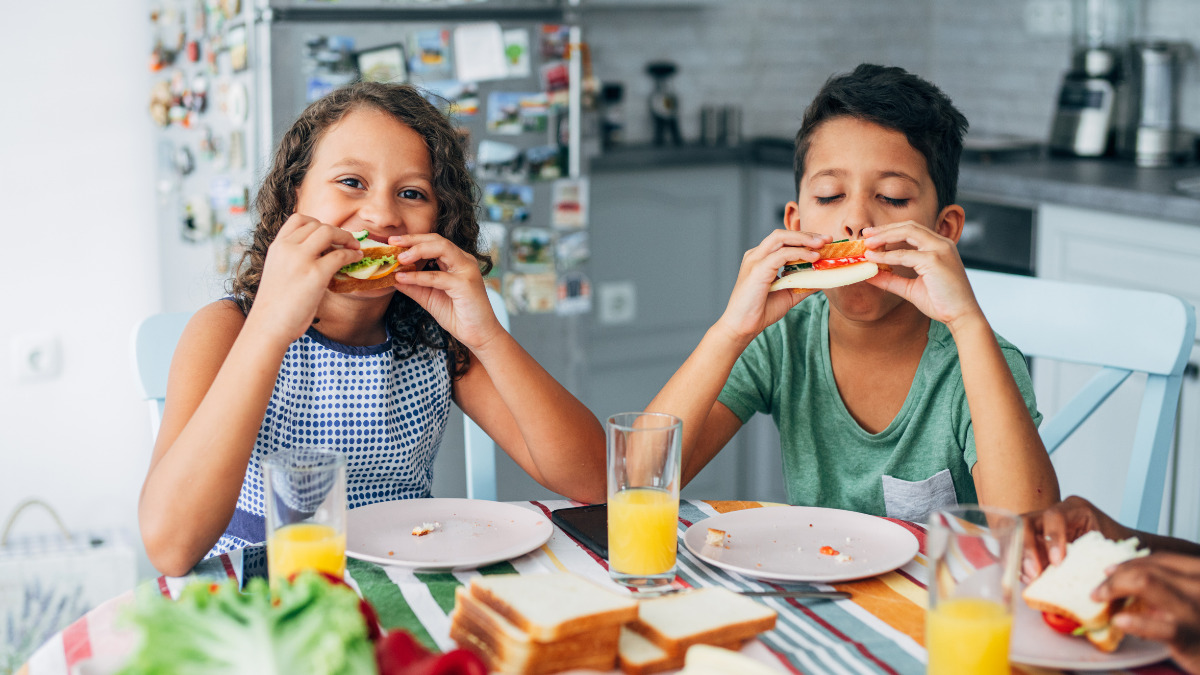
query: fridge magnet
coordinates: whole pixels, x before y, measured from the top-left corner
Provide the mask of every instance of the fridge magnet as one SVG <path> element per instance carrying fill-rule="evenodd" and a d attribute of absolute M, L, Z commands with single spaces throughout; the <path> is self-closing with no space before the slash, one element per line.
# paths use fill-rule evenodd
<path fill-rule="evenodd" d="M 549 103 L 555 105 L 567 105 L 569 97 L 569 69 L 566 61 L 555 61 L 542 66 L 540 70 L 540 76 L 543 89 L 546 93 Z"/>
<path fill-rule="evenodd" d="M 588 202 L 588 182 L 584 177 L 574 179 L 562 179 L 554 182 L 552 197 L 552 225 L 557 228 L 582 228 L 587 226 Z"/>
<path fill-rule="evenodd" d="M 545 131 L 548 127 L 548 107 L 546 94 L 542 92 L 493 92 L 489 94 L 487 108 L 487 130 L 492 133 L 507 135 L 517 135 L 523 133 Z"/>
<path fill-rule="evenodd" d="M 500 79 L 508 77 L 508 67 L 505 55 L 505 45 L 500 24 L 495 22 L 461 23 L 454 30 L 453 36 L 455 71 L 460 81 L 482 81 Z"/>
<path fill-rule="evenodd" d="M 168 81 L 164 80 L 160 80 L 153 85 L 151 89 L 150 106 L 150 113 L 152 118 L 155 123 L 162 127 L 168 126 L 170 122 L 169 112 L 172 104 L 172 98 Z"/>
<path fill-rule="evenodd" d="M 533 203 L 534 194 L 532 186 L 507 183 L 494 183 L 485 183 L 483 203 L 488 220 L 507 222 L 523 222 L 527 220 Z"/>
<path fill-rule="evenodd" d="M 553 145 L 531 147 L 524 151 L 525 161 L 529 178 L 533 180 L 540 180 L 545 181 L 558 179 L 562 174 L 560 151 L 559 146 Z"/>
<path fill-rule="evenodd" d="M 450 31 L 443 29 L 428 29 L 414 32 L 410 39 L 410 57 L 409 70 L 411 75 L 419 76 L 423 81 L 446 80 L 453 79 L 454 73 L 450 51 Z"/>
<path fill-rule="evenodd" d="M 524 162 L 521 150 L 515 145 L 487 139 L 482 139 L 479 143 L 476 158 L 475 171 L 477 178 L 485 180 L 492 179 L 497 179 L 520 182 L 526 178 L 524 167 Z"/>
<path fill-rule="evenodd" d="M 559 315 L 563 316 L 585 314 L 591 311 L 592 305 L 591 286 L 587 278 L 580 272 L 571 272 L 558 279 L 557 286 L 557 299 L 555 311 Z"/>
<path fill-rule="evenodd" d="M 562 60 L 566 58 L 570 37 L 570 29 L 569 25 L 545 24 L 542 28 L 540 49 L 543 61 L 554 60 Z"/>
<path fill-rule="evenodd" d="M 350 83 L 357 79 L 359 74 L 354 57 L 355 50 L 353 37 L 344 36 L 318 35 L 307 39 L 305 43 L 306 51 L 301 69 L 309 73 L 306 85 L 306 100 L 311 103 L 337 88 Z"/>
<path fill-rule="evenodd" d="M 448 114 L 460 116 L 473 116 L 477 114 L 479 107 L 478 84 L 470 82 L 461 82 L 457 80 L 441 80 L 425 83 L 422 88 L 426 99 L 436 107 Z"/>
<path fill-rule="evenodd" d="M 504 275 L 503 287 L 506 305 L 511 313 L 549 313 L 554 311 L 557 294 L 556 276 L 552 273 L 526 274 L 508 273 Z"/>
<path fill-rule="evenodd" d="M 236 72 L 244 71 L 248 66 L 248 53 L 246 39 L 246 29 L 244 25 L 241 24 L 229 27 L 226 33 L 225 44 L 229 52 L 231 69 Z"/>
<path fill-rule="evenodd" d="M 194 243 L 202 241 L 210 237 L 213 229 L 213 213 L 206 200 L 202 196 L 194 195 L 186 199 L 183 216 L 181 220 L 181 236 L 185 241 Z"/>
<path fill-rule="evenodd" d="M 241 130 L 233 130 L 230 134 L 228 148 L 228 157 L 229 169 L 238 170 L 245 168 L 245 146 L 244 135 Z"/>
<path fill-rule="evenodd" d="M 489 278 L 495 282 L 493 287 L 499 291 L 501 273 L 505 266 L 503 262 L 503 254 L 507 231 L 506 227 L 501 223 L 489 221 L 480 222 L 479 250 L 489 256 L 492 262 L 492 269 L 485 277 L 485 283 Z"/>
<path fill-rule="evenodd" d="M 555 252 L 557 260 L 557 264 L 560 269 L 571 269 L 581 266 L 590 258 L 589 235 L 586 229 L 559 233 L 555 241 Z"/>
<path fill-rule="evenodd" d="M 534 273 L 553 272 L 554 264 L 553 232 L 549 228 L 527 227 L 519 227 L 513 229 L 510 239 L 510 269 L 516 272 Z"/>
<path fill-rule="evenodd" d="M 530 42 L 528 29 L 511 29 L 503 31 L 504 53 L 507 70 L 507 77 L 512 78 L 521 78 L 528 77 L 531 73 L 529 47 Z"/>
<path fill-rule="evenodd" d="M 403 46 L 399 44 L 391 44 L 361 51 L 356 54 L 356 61 L 361 80 L 367 82 L 402 83 L 408 80 L 408 71 Z"/>
<path fill-rule="evenodd" d="M 225 94 L 222 103 L 222 109 L 229 121 L 235 125 L 242 126 L 248 119 L 249 96 L 245 84 L 241 82 L 233 82 L 223 86 Z"/>

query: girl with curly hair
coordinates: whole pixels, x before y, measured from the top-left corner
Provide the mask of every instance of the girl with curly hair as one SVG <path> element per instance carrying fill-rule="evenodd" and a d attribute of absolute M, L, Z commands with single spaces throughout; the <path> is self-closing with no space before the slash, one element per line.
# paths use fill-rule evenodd
<path fill-rule="evenodd" d="M 162 422 L 139 503 L 140 530 L 149 559 L 162 573 L 180 576 L 205 557 L 265 541 L 261 462 L 275 452 L 295 446 L 323 446 L 347 454 L 347 495 L 351 508 L 382 501 L 430 496 L 433 460 L 447 422 L 451 398 L 540 484 L 575 500 L 597 502 L 605 498 L 604 433 L 596 417 L 557 382 L 502 328 L 492 311 L 481 276 L 492 263 L 479 249 L 476 196 L 459 138 L 449 120 L 409 85 L 359 83 L 334 91 L 308 107 L 284 135 L 256 199 L 257 224 L 252 243 L 232 284 L 232 296 L 207 305 L 194 315 L 176 347 Z M 416 270 L 396 273 L 394 287 L 336 294 L 327 289 L 336 271 L 363 258 L 355 233 L 366 229 L 371 240 L 407 248 L 398 261 Z"/>

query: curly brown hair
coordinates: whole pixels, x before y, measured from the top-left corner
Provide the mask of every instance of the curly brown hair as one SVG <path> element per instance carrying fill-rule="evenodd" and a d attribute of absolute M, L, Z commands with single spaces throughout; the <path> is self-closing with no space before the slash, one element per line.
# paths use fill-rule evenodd
<path fill-rule="evenodd" d="M 316 147 L 326 131 L 352 111 L 369 107 L 387 114 L 419 134 L 426 144 L 433 171 L 433 186 L 439 206 L 434 231 L 477 259 L 485 275 L 492 267 L 490 256 L 479 250 L 478 191 L 468 169 L 462 141 L 449 118 L 430 103 L 422 92 L 411 85 L 359 82 L 338 89 L 309 105 L 281 138 L 269 170 L 257 194 L 254 206 L 258 221 L 229 289 L 244 313 L 250 312 L 259 286 L 268 248 L 289 216 L 295 212 L 299 188 L 309 168 Z M 418 344 L 446 351 L 452 377 L 462 377 L 469 365 L 468 351 L 414 301 L 402 293 L 394 293 L 385 318 L 392 336 L 394 358 L 403 359 L 413 355 Z"/>

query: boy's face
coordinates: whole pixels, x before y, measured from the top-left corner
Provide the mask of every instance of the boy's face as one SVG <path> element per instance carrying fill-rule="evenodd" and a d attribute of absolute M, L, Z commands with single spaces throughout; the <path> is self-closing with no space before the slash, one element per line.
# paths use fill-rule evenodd
<path fill-rule="evenodd" d="M 911 146 L 903 133 L 850 117 L 838 117 L 824 122 L 814 132 L 806 158 L 797 201 L 788 204 L 785 215 L 787 229 L 831 235 L 834 240 L 860 238 L 865 227 L 880 227 L 911 220 L 957 240 L 957 234 L 939 213 L 937 193 L 923 155 Z M 824 291 L 832 306 L 850 318 L 869 320 L 882 317 L 903 301 L 865 282 Z M 911 276 L 911 270 L 893 268 L 898 275 Z"/>

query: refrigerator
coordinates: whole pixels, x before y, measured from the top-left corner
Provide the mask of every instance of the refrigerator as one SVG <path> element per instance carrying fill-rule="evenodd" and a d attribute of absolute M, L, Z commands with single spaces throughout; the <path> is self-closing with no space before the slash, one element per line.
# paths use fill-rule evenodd
<path fill-rule="evenodd" d="M 463 136 L 480 192 L 480 221 L 496 267 L 485 281 L 505 296 L 514 337 L 558 380 L 579 396 L 587 366 L 580 323 L 592 309 L 588 267 L 586 155 L 597 142 L 591 93 L 578 46 L 582 41 L 575 0 L 164 0 L 150 9 L 153 33 L 151 113 L 157 143 L 156 230 L 160 253 L 158 283 L 162 311 L 191 311 L 226 294 L 225 285 L 254 223 L 252 208 L 256 187 L 268 168 L 275 143 L 306 105 L 334 87 L 359 79 L 410 82 L 432 93 L 431 101 L 448 109 Z M 513 465 L 498 467 L 500 482 L 527 496 L 538 489 Z M 456 417 L 451 420 L 441 454 L 457 453 L 461 445 Z"/>

